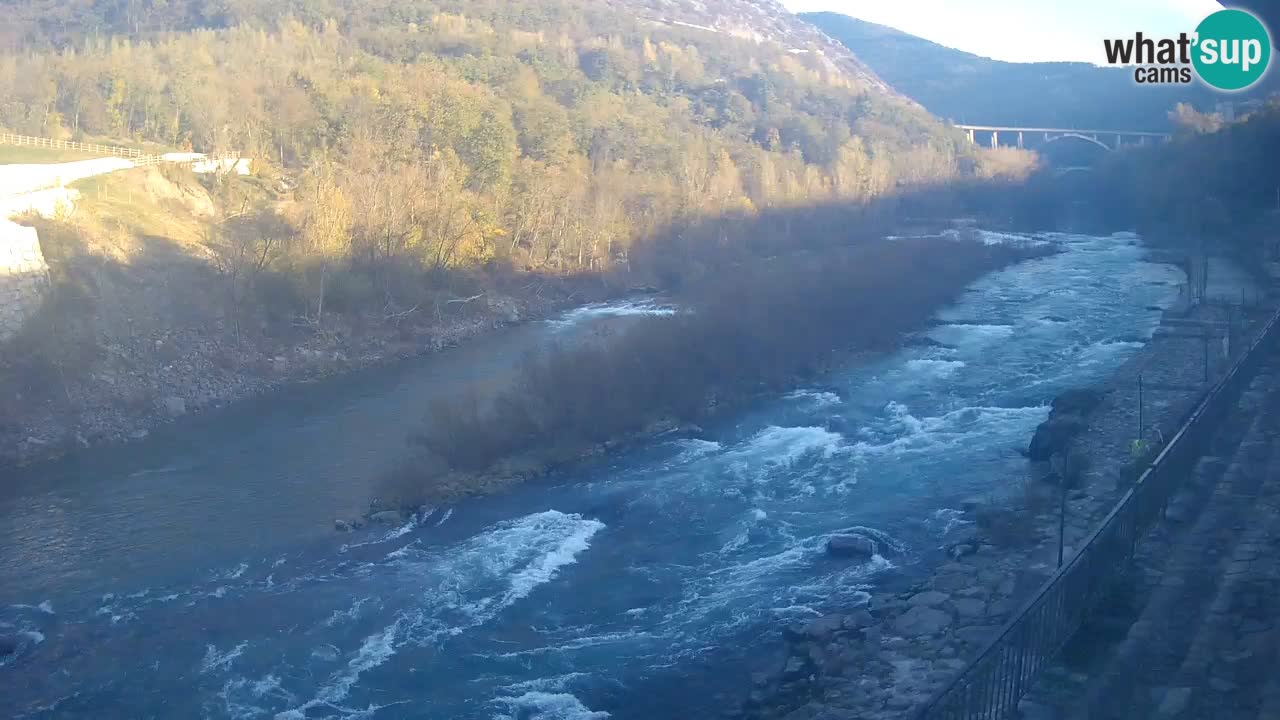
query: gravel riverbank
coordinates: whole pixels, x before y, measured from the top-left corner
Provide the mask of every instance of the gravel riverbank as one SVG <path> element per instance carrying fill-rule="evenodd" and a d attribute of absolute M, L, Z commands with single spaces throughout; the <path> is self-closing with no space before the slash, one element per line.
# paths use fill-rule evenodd
<path fill-rule="evenodd" d="M 0 468 L 51 459 L 85 448 L 143 440 L 157 427 L 291 386 L 313 382 L 355 371 L 387 365 L 453 347 L 508 325 L 546 318 L 569 307 L 602 298 L 561 291 L 521 298 L 493 294 L 448 318 L 399 326 L 327 328 L 327 332 L 310 334 L 293 343 L 232 342 L 224 330 L 200 327 L 155 329 L 128 337 L 103 337 L 99 342 L 100 354 L 88 376 L 61 383 L 52 400 L 36 401 L 19 397 L 0 423 Z M 47 380 L 58 385 L 56 376 Z"/>

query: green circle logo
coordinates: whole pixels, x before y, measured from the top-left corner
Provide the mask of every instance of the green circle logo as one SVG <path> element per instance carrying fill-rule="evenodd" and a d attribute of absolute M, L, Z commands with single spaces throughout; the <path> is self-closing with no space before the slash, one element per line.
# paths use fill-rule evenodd
<path fill-rule="evenodd" d="M 1226 9 L 1214 13 L 1205 18 L 1197 28 L 1197 38 L 1193 56 L 1193 64 L 1201 79 L 1214 88 L 1229 91 L 1242 90 L 1256 83 L 1266 72 L 1271 56 L 1271 41 L 1267 29 L 1258 19 L 1248 12 L 1236 9 Z"/>

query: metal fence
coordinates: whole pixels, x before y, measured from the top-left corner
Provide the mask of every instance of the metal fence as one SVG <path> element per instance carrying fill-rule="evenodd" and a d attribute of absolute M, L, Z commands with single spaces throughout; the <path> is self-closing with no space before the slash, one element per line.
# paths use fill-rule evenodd
<path fill-rule="evenodd" d="M 1212 388 L 1150 466 L 1070 561 L 1062 566 L 964 669 L 917 713 L 916 720 L 999 720 L 1010 715 L 1042 669 L 1054 658 L 1115 583 L 1124 576 L 1133 559 L 1136 545 L 1162 514 L 1169 501 L 1211 441 L 1219 421 L 1232 410 L 1268 352 L 1274 348 L 1280 325 L 1280 312 L 1276 313 L 1218 384 Z"/>
<path fill-rule="evenodd" d="M 58 149 L 67 149 L 127 158 L 136 158 L 143 157 L 145 153 L 141 150 L 132 148 L 57 140 L 6 133 L 0 133 L 0 144 Z"/>

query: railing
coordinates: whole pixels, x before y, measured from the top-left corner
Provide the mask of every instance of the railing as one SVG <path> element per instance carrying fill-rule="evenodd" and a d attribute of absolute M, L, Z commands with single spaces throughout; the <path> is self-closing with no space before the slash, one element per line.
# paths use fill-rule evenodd
<path fill-rule="evenodd" d="M 1217 422 L 1231 410 L 1275 342 L 1280 318 L 1278 311 L 1222 380 L 1210 390 L 1159 455 L 1085 543 L 1075 557 L 1058 569 L 1000 632 L 958 675 L 917 713 L 916 720 L 998 720 L 1009 716 L 1046 664 L 1052 661 L 1115 582 L 1123 577 L 1132 560 L 1136 545 L 1161 515 L 1171 497 L 1212 438 Z"/>
<path fill-rule="evenodd" d="M 140 149 L 67 141 L 5 133 L 0 133 L 0 144 L 58 149 L 67 149 L 127 158 L 138 158 L 143 157 L 145 153 Z"/>

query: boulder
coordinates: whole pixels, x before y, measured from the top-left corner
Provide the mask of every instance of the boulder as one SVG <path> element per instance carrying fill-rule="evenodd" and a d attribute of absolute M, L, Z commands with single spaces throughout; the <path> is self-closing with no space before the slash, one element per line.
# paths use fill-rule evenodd
<path fill-rule="evenodd" d="M 956 636 L 962 641 L 972 645 L 982 645 L 993 639 L 1000 630 L 1000 626 L 971 626 L 961 628 L 956 631 Z"/>
<path fill-rule="evenodd" d="M 838 557 L 869 558 L 876 553 L 877 547 L 874 541 L 864 536 L 858 535 L 832 535 L 827 542 L 827 554 Z"/>
<path fill-rule="evenodd" d="M 677 431 L 680 435 L 693 438 L 702 438 L 705 434 L 705 429 L 701 426 L 694 423 L 685 423 L 678 428 Z"/>
<path fill-rule="evenodd" d="M 350 520 L 338 519 L 334 521 L 335 530 L 342 532 L 351 532 L 363 528 L 365 523 L 362 519 L 357 518 Z"/>
<path fill-rule="evenodd" d="M 842 627 L 846 630 L 856 630 L 871 626 L 876 621 L 868 610 L 862 609 L 843 617 Z"/>
<path fill-rule="evenodd" d="M 1080 432 L 1085 426 L 1083 419 L 1075 415 L 1066 415 L 1054 413 L 1050 418 L 1038 426 L 1029 446 L 1027 454 L 1028 458 L 1034 462 L 1048 462 L 1054 454 L 1066 450 L 1072 438 Z"/>
<path fill-rule="evenodd" d="M 1105 393 L 1099 390 L 1088 388 L 1079 388 L 1065 391 L 1056 397 L 1051 404 L 1052 411 L 1057 414 L 1072 415 L 1083 417 L 1087 416 L 1095 410 L 1105 397 Z"/>
<path fill-rule="evenodd" d="M 371 522 L 387 525 L 400 525 L 404 523 L 405 519 L 402 513 L 398 510 L 386 510 L 374 513 L 368 517 Z"/>
<path fill-rule="evenodd" d="M 907 602 L 912 606 L 937 607 L 947 602 L 951 598 L 948 594 L 934 590 L 930 590 L 914 594 Z"/>
<path fill-rule="evenodd" d="M 783 669 L 782 676 L 787 679 L 799 677 L 804 674 L 806 667 L 805 659 L 799 656 L 791 656 L 787 661 Z"/>
<path fill-rule="evenodd" d="M 172 396 L 164 398 L 161 402 L 161 407 L 168 416 L 173 417 L 179 417 L 187 413 L 186 401 L 180 397 Z"/>
<path fill-rule="evenodd" d="M 922 605 L 918 605 L 910 609 L 895 620 L 894 627 L 898 632 L 907 637 L 914 637 L 938 634 L 947 629 L 952 623 L 951 615 L 941 610 Z"/>
<path fill-rule="evenodd" d="M 965 618 L 976 618 L 983 615 L 987 604 L 983 600 L 977 599 L 967 599 L 961 598 L 953 601 L 953 604 L 959 616 Z"/>
<path fill-rule="evenodd" d="M 785 636 L 794 642 L 812 640 L 824 642 L 836 633 L 843 629 L 844 616 L 836 615 L 827 615 L 805 623 L 796 623 L 787 627 L 784 631 Z"/>
<path fill-rule="evenodd" d="M 973 585 L 974 578 L 965 573 L 952 572 L 938 575 L 934 577 L 932 583 L 933 589 L 948 593 L 952 593 Z"/>
<path fill-rule="evenodd" d="M 16 654 L 18 650 L 18 643 L 16 639 L 5 636 L 0 636 L 0 658 L 7 657 Z"/>

